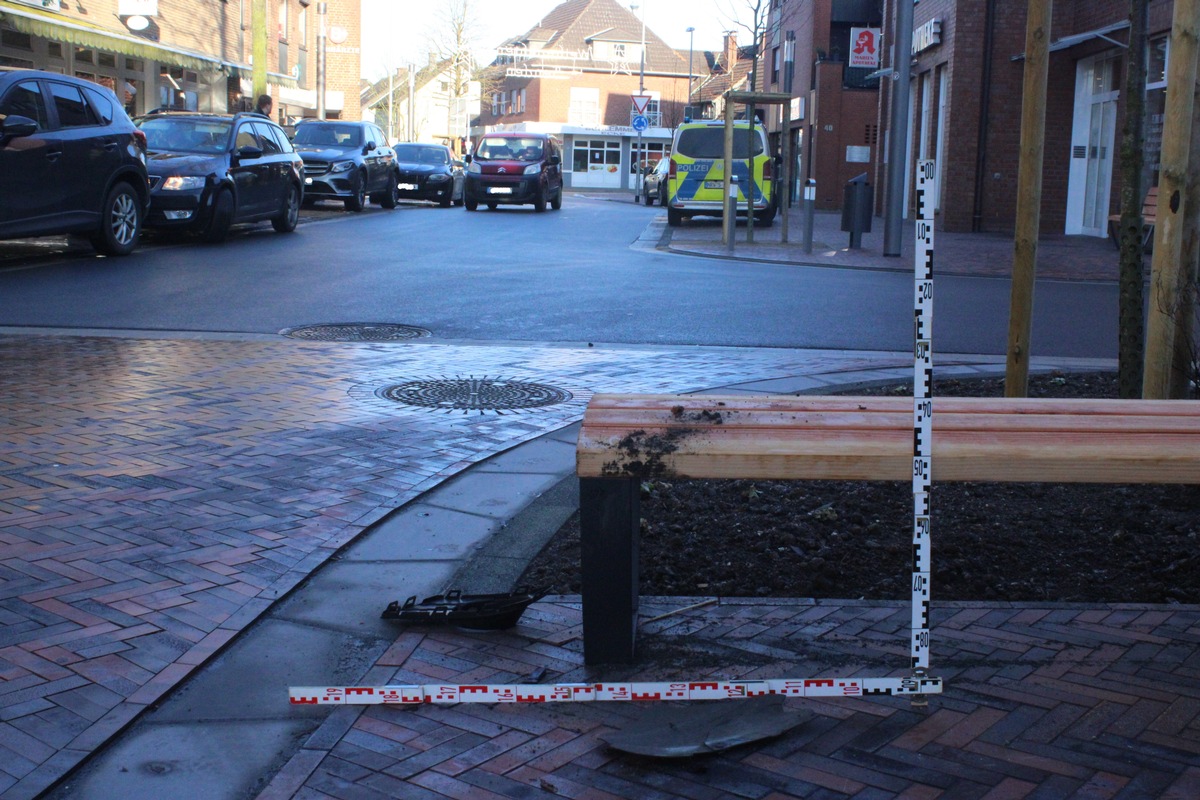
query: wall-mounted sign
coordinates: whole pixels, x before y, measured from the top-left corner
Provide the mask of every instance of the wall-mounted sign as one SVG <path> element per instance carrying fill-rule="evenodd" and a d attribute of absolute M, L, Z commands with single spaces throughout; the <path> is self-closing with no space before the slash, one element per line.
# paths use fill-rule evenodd
<path fill-rule="evenodd" d="M 343 44 L 347 39 L 349 34 L 346 28 L 338 26 L 331 26 L 329 33 L 329 40 L 336 44 Z"/>
<path fill-rule="evenodd" d="M 877 28 L 851 28 L 851 48 L 849 56 L 848 66 L 878 69 L 880 64 L 880 45 L 881 30 Z"/>
<path fill-rule="evenodd" d="M 14 0 L 16 3 L 35 7 L 40 9 L 58 12 L 61 11 L 61 0 Z"/>
<path fill-rule="evenodd" d="M 117 12 L 119 16 L 130 16 L 153 17 L 157 16 L 157 10 L 158 0 L 118 0 L 118 8 Z"/>
<path fill-rule="evenodd" d="M 928 21 L 913 31 L 912 48 L 911 54 L 915 55 L 941 44 L 941 20 L 936 18 Z"/>
<path fill-rule="evenodd" d="M 870 146 L 851 145 L 846 147 L 846 161 L 850 163 L 870 163 Z"/>

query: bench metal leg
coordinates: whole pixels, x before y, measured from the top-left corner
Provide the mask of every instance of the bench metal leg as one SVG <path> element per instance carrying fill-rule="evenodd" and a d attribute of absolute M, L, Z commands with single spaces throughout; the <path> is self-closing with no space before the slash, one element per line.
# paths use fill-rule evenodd
<path fill-rule="evenodd" d="M 583 478 L 580 482 L 581 570 L 584 658 L 585 664 L 628 663 L 634 660 L 638 595 L 638 554 L 640 519 L 640 485 L 638 480 Z"/>

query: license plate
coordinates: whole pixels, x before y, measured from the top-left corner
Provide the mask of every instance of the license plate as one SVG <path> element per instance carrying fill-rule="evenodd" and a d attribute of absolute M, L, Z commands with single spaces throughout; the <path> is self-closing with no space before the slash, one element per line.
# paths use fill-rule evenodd
<path fill-rule="evenodd" d="M 407 183 L 398 183 L 398 189 L 402 191 L 415 191 L 417 188 L 417 184 Z"/>
<path fill-rule="evenodd" d="M 704 181 L 704 189 L 715 189 L 719 190 L 724 188 L 724 181 Z"/>
<path fill-rule="evenodd" d="M 511 194 L 513 190 L 509 187 L 488 187 L 487 191 L 490 194 Z"/>

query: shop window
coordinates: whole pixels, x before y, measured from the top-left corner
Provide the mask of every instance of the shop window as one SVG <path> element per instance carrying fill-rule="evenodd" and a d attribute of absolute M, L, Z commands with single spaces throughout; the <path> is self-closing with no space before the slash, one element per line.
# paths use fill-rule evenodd
<path fill-rule="evenodd" d="M 62 44 L 58 42 L 47 42 L 47 53 L 48 57 L 58 59 L 64 59 Z"/>
<path fill-rule="evenodd" d="M 99 52 L 97 55 L 97 66 L 116 69 L 116 57 L 114 54 L 105 52 Z"/>
<path fill-rule="evenodd" d="M 0 28 L 0 46 L 15 49 L 27 51 L 32 51 L 32 36 L 19 32 L 9 28 Z"/>
<path fill-rule="evenodd" d="M 6 67 L 32 69 L 34 65 L 33 61 L 22 59 L 0 54 L 0 67 Z"/>
<path fill-rule="evenodd" d="M 129 72 L 141 73 L 145 70 L 144 63 L 141 59 L 126 58 L 125 63 L 126 70 Z"/>
<path fill-rule="evenodd" d="M 76 64 L 95 64 L 95 55 L 93 50 L 87 48 L 77 47 L 75 50 L 75 54 L 74 59 Z"/>

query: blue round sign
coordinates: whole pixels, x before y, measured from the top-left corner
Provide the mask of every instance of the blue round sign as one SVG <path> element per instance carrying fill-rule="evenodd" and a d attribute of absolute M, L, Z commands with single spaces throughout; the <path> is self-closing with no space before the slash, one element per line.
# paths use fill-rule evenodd
<path fill-rule="evenodd" d="M 649 127 L 649 123 L 647 117 L 639 114 L 634 116 L 632 123 L 632 127 L 637 131 L 644 131 Z"/>

